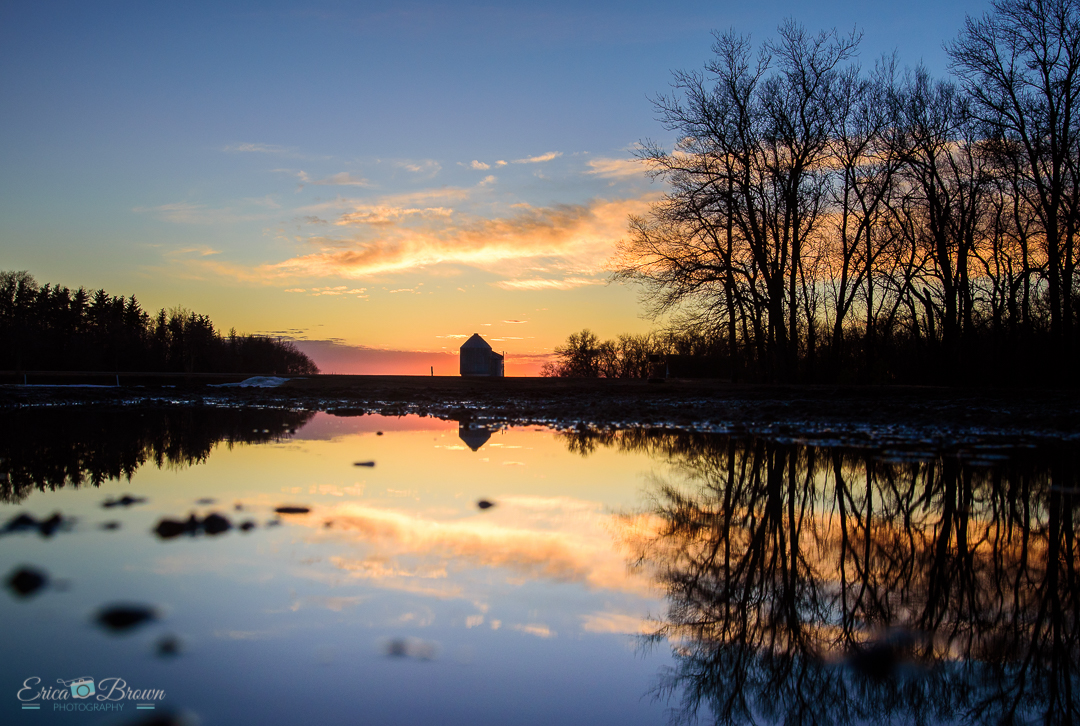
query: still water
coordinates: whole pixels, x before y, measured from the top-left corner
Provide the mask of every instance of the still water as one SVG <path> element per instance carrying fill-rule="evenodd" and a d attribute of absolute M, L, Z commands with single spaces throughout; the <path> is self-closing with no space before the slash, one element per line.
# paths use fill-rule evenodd
<path fill-rule="evenodd" d="M 665 431 L 488 430 L 424 417 L 337 417 L 326 413 L 181 408 L 139 411 L 30 411 L 7 415 L 0 424 L 0 619 L 0 711 L 3 723 L 125 724 L 173 713 L 192 723 L 663 724 L 671 718 L 738 723 L 1068 723 L 1080 718 L 1080 530 L 1074 511 L 1079 495 L 1075 444 L 1013 440 L 834 442 Z"/>

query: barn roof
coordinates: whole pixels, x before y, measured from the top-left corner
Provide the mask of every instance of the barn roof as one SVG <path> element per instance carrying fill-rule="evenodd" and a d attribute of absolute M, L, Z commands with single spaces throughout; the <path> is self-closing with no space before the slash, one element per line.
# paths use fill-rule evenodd
<path fill-rule="evenodd" d="M 492 350 L 491 346 L 477 333 L 474 333 L 461 347 L 462 349 L 469 348 L 479 348 L 488 350 Z"/>

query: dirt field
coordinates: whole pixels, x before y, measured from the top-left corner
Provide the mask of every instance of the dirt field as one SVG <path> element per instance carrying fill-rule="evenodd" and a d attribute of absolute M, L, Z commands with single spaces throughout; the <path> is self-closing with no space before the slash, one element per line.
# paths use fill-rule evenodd
<path fill-rule="evenodd" d="M 36 406 L 75 405 L 182 405 L 253 406 L 323 410 L 343 415 L 371 413 L 390 415 L 421 414 L 476 423 L 606 427 L 639 425 L 772 432 L 905 432 L 907 436 L 959 433 L 1080 437 L 1080 391 L 954 389 L 909 387 L 772 386 L 740 385 L 708 380 L 668 380 L 658 384 L 635 380 L 520 378 L 489 379 L 406 376 L 319 376 L 292 380 L 277 388 L 213 387 L 197 382 L 169 387 L 134 387 L 0 386 L 0 410 Z"/>

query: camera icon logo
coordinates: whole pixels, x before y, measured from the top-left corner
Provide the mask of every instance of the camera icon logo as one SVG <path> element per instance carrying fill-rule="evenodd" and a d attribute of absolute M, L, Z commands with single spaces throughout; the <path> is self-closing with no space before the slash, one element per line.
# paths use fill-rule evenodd
<path fill-rule="evenodd" d="M 70 682 L 70 686 L 72 697 L 76 699 L 85 699 L 95 694 L 95 684 L 93 679 L 88 677 L 81 677 Z"/>

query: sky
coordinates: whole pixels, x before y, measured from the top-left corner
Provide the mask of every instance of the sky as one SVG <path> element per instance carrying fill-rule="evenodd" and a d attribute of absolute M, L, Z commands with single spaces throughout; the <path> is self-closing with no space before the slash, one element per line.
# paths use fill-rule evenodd
<path fill-rule="evenodd" d="M 457 347 L 475 331 L 507 355 L 507 375 L 532 375 L 568 334 L 588 327 L 604 338 L 653 329 L 634 287 L 611 282 L 610 260 L 632 214 L 643 214 L 665 191 L 635 160 L 635 147 L 648 138 L 671 148 L 675 136 L 658 122 L 651 99 L 669 91 L 673 70 L 699 70 L 709 58 L 713 32 L 734 29 L 762 43 L 788 17 L 816 30 L 862 31 L 859 62 L 867 66 L 895 51 L 903 67 L 923 64 L 937 77 L 947 74 L 946 42 L 989 3 L 916 0 L 907 3 L 803 2 L 506 2 L 483 4 L 432 2 L 0 2 L 0 270 L 28 270 L 39 281 L 136 296 L 146 310 L 182 307 L 210 316 L 219 329 L 296 339 L 326 372 L 455 375 Z"/>

